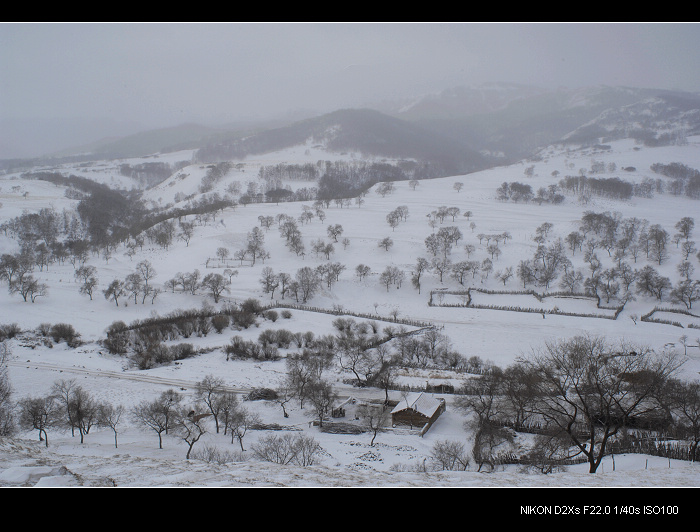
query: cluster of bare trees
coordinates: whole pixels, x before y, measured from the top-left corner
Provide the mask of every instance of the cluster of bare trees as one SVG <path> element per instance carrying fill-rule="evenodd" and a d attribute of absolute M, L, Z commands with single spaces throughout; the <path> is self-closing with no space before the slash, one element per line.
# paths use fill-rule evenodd
<path fill-rule="evenodd" d="M 78 435 L 82 444 L 93 427 L 107 427 L 114 431 L 115 448 L 118 446 L 118 427 L 123 418 L 125 408 L 121 406 L 115 406 L 96 400 L 92 394 L 79 385 L 73 380 L 57 380 L 48 394 L 39 396 L 30 396 L 20 399 L 17 405 L 17 417 L 20 427 L 26 430 L 38 430 L 39 441 L 44 441 L 47 448 L 49 444 L 48 434 L 50 430 L 70 431 L 73 436 Z"/>
<path fill-rule="evenodd" d="M 263 231 L 258 227 L 254 227 L 247 235 L 245 248 L 238 250 L 234 253 L 234 258 L 240 261 L 242 266 L 244 259 L 249 261 L 252 268 L 258 259 L 262 260 L 263 262 L 271 256 L 265 247 L 264 242 L 265 239 Z"/>
<path fill-rule="evenodd" d="M 152 264 L 147 259 L 138 263 L 135 271 L 127 275 L 124 280 L 118 279 L 114 279 L 103 292 L 105 299 L 114 301 L 116 306 L 119 306 L 119 299 L 123 297 L 132 297 L 136 305 L 141 298 L 141 303 L 144 304 L 146 299 L 150 298 L 152 304 L 161 291 L 160 288 L 155 287 L 148 282 L 155 277 L 156 272 Z M 97 282 L 94 267 L 86 266 L 76 271 L 76 277 L 82 281 L 81 292 L 88 293 L 92 300 L 92 292 Z"/>
<path fill-rule="evenodd" d="M 36 260 L 37 254 L 28 248 L 24 248 L 21 252 L 13 254 L 3 254 L 0 258 L 0 278 L 6 282 L 10 294 L 18 294 L 26 301 L 35 302 L 38 297 L 46 296 L 48 293 L 48 286 L 35 278 L 32 273 L 37 262 Z"/>
<path fill-rule="evenodd" d="M 286 433 L 281 435 L 268 435 L 261 438 L 252 446 L 252 450 L 255 457 L 261 460 L 283 465 L 291 464 L 303 467 L 314 465 L 317 461 L 323 450 L 320 445 L 313 437 L 303 434 L 296 434 Z"/>
<path fill-rule="evenodd" d="M 530 201 L 534 196 L 531 185 L 516 182 L 509 183 L 505 182 L 496 190 L 496 196 L 498 200 L 503 201 L 524 202 Z"/>
<path fill-rule="evenodd" d="M 393 231 L 402 221 L 406 221 L 408 217 L 408 210 L 407 206 L 399 206 L 388 214 L 386 217 L 387 223 L 391 226 Z"/>
<path fill-rule="evenodd" d="M 567 340 L 547 342 L 544 347 L 504 370 L 496 369 L 474 381 L 470 393 L 457 397 L 457 406 L 470 416 L 469 425 L 474 435 L 472 455 L 480 467 L 497 463 L 499 450 L 513 438 L 513 429 L 537 433 L 535 443 L 523 461 L 548 473 L 568 459 L 583 457 L 589 465 L 589 472 L 595 473 L 604 457 L 609 454 L 612 442 L 652 430 L 659 436 L 671 434 L 688 442 L 688 456 L 698 459 L 698 444 L 700 440 L 700 388 L 698 384 L 677 379 L 674 375 L 682 363 L 674 353 L 657 353 L 646 347 L 622 343 L 611 344 L 601 337 L 578 336 Z"/>
<path fill-rule="evenodd" d="M 12 254 L 3 254 L 0 258 L 0 279 L 6 281 L 10 292 L 20 294 L 24 300 L 34 302 L 37 298 L 48 294 L 48 286 L 35 278 L 32 273 L 38 265 L 41 269 L 47 268 L 59 255 L 45 253 L 49 248 L 44 244 L 34 247 L 24 246 L 20 252 Z M 138 263 L 134 272 L 121 279 L 112 280 L 103 291 L 106 299 L 113 301 L 118 307 L 120 299 L 133 298 L 134 303 L 144 303 L 148 298 L 153 303 L 162 290 L 149 282 L 155 275 L 155 270 L 149 261 L 145 260 Z M 74 276 L 81 292 L 92 300 L 99 284 L 96 266 L 86 264 L 90 247 L 84 240 L 76 240 L 65 245 L 61 260 L 69 260 L 75 268 Z M 194 294 L 201 287 L 207 288 L 217 303 L 222 293 L 228 290 L 231 277 L 238 272 L 225 271 L 229 280 L 218 274 L 211 274 L 200 280 L 199 273 L 196 269 L 194 273 L 180 274 L 165 284 L 174 289 L 179 286 L 184 290 Z M 163 222 L 149 234 L 151 239 L 155 241 L 160 238 L 156 233 L 161 230 L 167 234 L 168 246 L 172 239 L 172 230 L 175 225 L 171 222 Z M 139 236 L 128 241 L 127 246 L 127 254 L 132 257 L 139 246 L 143 246 L 143 239 Z M 191 236 L 191 226 L 185 223 L 180 223 L 190 229 L 183 229 L 187 242 Z M 105 247 L 105 257 L 107 261 L 111 255 L 111 247 Z M 55 221 L 55 215 L 41 217 Z M 170 232 L 160 228 L 165 225 L 171 228 Z M 259 248 L 255 248 L 258 256 L 262 253 Z"/>
<path fill-rule="evenodd" d="M 395 350 L 392 363 L 397 366 L 425 368 L 429 367 L 450 368 L 461 368 L 466 366 L 467 362 L 462 354 L 455 349 L 449 337 L 437 329 L 433 328 L 423 332 L 418 336 L 404 333 L 406 331 L 399 331 L 395 334 L 395 338 L 393 343 Z M 478 371 L 481 364 L 476 356 L 469 363 L 470 371 Z"/>
<path fill-rule="evenodd" d="M 559 279 L 561 288 L 570 293 L 578 293 L 582 288 L 585 293 L 608 303 L 612 299 L 626 301 L 634 298 L 635 294 L 652 297 L 661 302 L 667 296 L 672 302 L 685 305 L 689 311 L 700 295 L 700 281 L 693 278 L 695 267 L 689 260 L 691 255 L 697 252 L 695 243 L 691 238 L 694 226 L 694 218 L 684 217 L 675 226 L 677 232 L 673 237 L 659 224 L 650 225 L 646 220 L 635 218 L 624 219 L 613 213 L 595 213 L 589 211 L 581 218 L 579 230 L 569 233 L 565 239 L 557 238 L 552 241 L 546 239 L 553 225 L 545 222 L 538 228 L 535 240 L 538 244 L 533 259 L 520 261 L 516 272 L 524 287 L 534 285 L 549 288 Z M 680 261 L 677 265 L 678 279 L 675 284 L 649 263 L 637 269 L 632 266 L 644 257 L 658 266 L 666 263 L 670 256 L 670 247 L 673 242 L 680 251 Z M 567 247 L 573 256 L 582 251 L 585 268 L 576 269 L 567 255 Z M 607 255 L 612 264 L 607 268 L 599 255 L 600 251 Z"/>
<path fill-rule="evenodd" d="M 281 405 L 285 417 L 289 417 L 285 405 L 294 398 L 299 402 L 300 408 L 304 408 L 304 404 L 311 405 L 315 416 L 321 427 L 324 419 L 328 417 L 337 398 L 337 394 L 330 381 L 323 377 L 324 372 L 331 367 L 334 355 L 329 347 L 329 343 L 321 339 L 315 339 L 313 343 L 304 348 L 301 352 L 286 358 L 286 377 L 282 384 L 277 388 L 277 402 Z"/>
<path fill-rule="evenodd" d="M 194 232 L 194 223 L 181 219 L 192 213 L 199 222 L 206 221 L 219 210 L 231 204 L 216 197 L 203 197 L 198 201 L 192 201 L 189 207 L 177 210 L 173 213 L 148 216 L 140 202 L 126 194 L 75 176 L 68 177 L 39 174 L 37 178 L 78 188 L 85 191 L 87 195 L 80 195 L 81 202 L 74 211 L 64 210 L 59 212 L 52 208 L 43 208 L 34 213 L 27 212 L 2 224 L 0 230 L 19 243 L 20 252 L 3 254 L 0 266 L 0 278 L 7 281 L 10 292 L 20 294 L 24 300 L 34 302 L 37 298 L 48 294 L 48 286 L 34 278 L 33 271 L 37 268 L 41 271 L 47 270 L 53 264 L 68 261 L 81 273 L 76 272 L 76 280 L 81 283 L 81 292 L 91 297 L 97 284 L 94 267 L 86 267 L 90 252 L 109 262 L 118 246 L 124 244 L 125 254 L 131 258 L 147 243 L 168 250 L 175 238 L 181 238 L 188 246 Z M 110 294 L 117 294 L 117 299 L 125 293 L 132 294 L 118 286 L 125 281 L 119 281 L 109 286 Z M 264 255 L 264 250 L 257 250 L 253 258 Z"/>
<path fill-rule="evenodd" d="M 572 267 L 571 262 L 566 255 L 565 248 L 560 238 L 548 245 L 544 243 L 539 244 L 532 260 L 522 260 L 517 267 L 517 274 L 525 287 L 529 284 L 535 284 L 542 287 L 549 288 L 562 272 L 570 272 Z"/>
<path fill-rule="evenodd" d="M 288 248 L 298 256 L 303 256 L 305 253 L 305 249 L 301 233 L 295 219 L 290 216 L 282 214 L 277 217 L 278 221 L 278 228 L 281 236 L 286 239 L 286 244 Z"/>
<path fill-rule="evenodd" d="M 386 287 L 387 293 L 393 284 L 398 290 L 400 288 L 405 278 L 405 274 L 403 270 L 393 265 L 388 265 L 385 269 L 379 276 L 379 282 Z"/>
<path fill-rule="evenodd" d="M 452 222 L 454 222 L 461 212 L 460 208 L 455 206 L 449 207 L 445 206 L 441 206 L 435 210 L 430 212 L 427 216 L 429 225 L 433 228 L 438 224 L 442 224 L 446 218 L 451 218 Z M 470 216 L 471 212 L 468 211 Z M 467 216 L 467 213 L 464 214 Z"/>
<path fill-rule="evenodd" d="M 219 302 L 224 293 L 229 293 L 233 277 L 237 276 L 239 271 L 227 268 L 221 273 L 209 273 L 202 278 L 198 268 L 191 272 L 177 272 L 174 277 L 165 282 L 165 286 L 174 292 L 178 288 L 182 292 L 194 295 L 201 289 L 206 289 L 213 299 L 215 303 Z"/>
<path fill-rule="evenodd" d="M 307 303 L 323 284 L 329 289 L 338 281 L 341 273 L 347 268 L 339 262 L 327 262 L 314 268 L 306 266 L 298 269 L 293 277 L 285 272 L 276 273 L 271 267 L 264 267 L 261 272 L 260 284 L 264 293 L 269 293 L 272 300 L 275 296 L 276 291 L 282 299 L 288 296 L 294 297 L 296 302 Z"/>
<path fill-rule="evenodd" d="M 195 392 L 192 404 L 183 404 L 184 396 L 171 388 L 152 400 L 145 400 L 128 409 L 123 406 L 100 401 L 73 380 L 57 380 L 47 395 L 23 397 L 16 405 L 17 420 L 21 429 L 38 431 L 39 439 L 49 445 L 48 433 L 52 430 L 69 431 L 84 443 L 92 428 L 110 428 L 114 434 L 114 446 L 118 448 L 118 435 L 125 421 L 129 420 L 137 427 L 155 432 L 158 437 L 158 445 L 162 450 L 164 436 L 173 435 L 183 440 L 187 445 L 186 459 L 190 458 L 194 446 L 208 430 L 206 421 L 211 417 L 217 434 L 221 431 L 231 437 L 231 443 L 237 443 L 244 452 L 243 440 L 248 431 L 259 422 L 258 416 L 242 406 L 237 394 L 226 387 L 221 379 L 209 375 L 195 385 Z"/>
<path fill-rule="evenodd" d="M 700 172 L 694 169 L 680 163 L 668 163 L 670 164 L 654 163 L 650 168 L 654 171 L 672 179 L 667 188 L 671 194 L 678 195 L 683 194 L 694 199 L 700 199 Z"/>
<path fill-rule="evenodd" d="M 208 166 L 205 176 L 202 179 L 200 183 L 199 190 L 202 193 L 210 192 L 219 181 L 225 177 L 232 168 L 232 164 L 228 161 L 223 161 Z"/>

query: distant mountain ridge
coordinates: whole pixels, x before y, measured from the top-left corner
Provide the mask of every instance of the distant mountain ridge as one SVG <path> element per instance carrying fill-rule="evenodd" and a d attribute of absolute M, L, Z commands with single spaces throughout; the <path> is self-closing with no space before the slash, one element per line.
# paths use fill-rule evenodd
<path fill-rule="evenodd" d="M 498 164 L 506 164 L 532 156 L 541 148 L 557 143 L 590 143 L 631 137 L 643 143 L 656 144 L 680 142 L 686 136 L 700 133 L 700 94 L 676 91 L 603 86 L 578 89 L 545 89 L 520 85 L 495 83 L 476 87 L 458 87 L 390 107 L 343 109 L 306 119 L 287 122 L 222 126 L 217 128 L 191 124 L 143 132 L 111 141 L 102 141 L 60 155 L 74 159 L 107 159 L 135 157 L 186 149 L 196 150 L 195 158 L 201 162 L 213 162 L 269 152 L 314 142 L 334 152 L 357 152 L 369 157 L 418 160 L 443 169 L 444 174 L 467 173 Z"/>
<path fill-rule="evenodd" d="M 392 108 L 382 109 L 387 114 L 401 117 L 406 120 L 417 121 L 424 119 L 440 119 L 470 116 L 500 111 L 513 102 L 547 93 L 547 89 L 517 84 L 495 83 L 489 83 L 473 87 L 463 86 L 455 87 L 424 96 L 409 102 L 404 102 Z"/>
<path fill-rule="evenodd" d="M 483 167 L 486 163 L 480 155 L 458 141 L 435 131 L 427 130 L 421 125 L 390 116 L 371 109 L 344 109 L 291 124 L 280 128 L 263 131 L 254 135 L 232 139 L 227 142 L 206 146 L 197 151 L 197 159 L 202 162 L 211 162 L 260 154 L 309 143 L 320 145 L 333 152 L 357 152 L 368 157 L 383 157 L 401 159 L 414 159 L 442 166 L 447 172 L 462 171 L 472 171 Z"/>
<path fill-rule="evenodd" d="M 536 90 L 528 87 L 509 85 L 489 85 L 479 90 L 447 91 L 443 94 L 424 98 L 404 110 L 397 110 L 396 115 L 415 122 L 449 137 L 460 138 L 473 149 L 502 158 L 506 163 L 528 157 L 541 148 L 554 143 L 594 143 L 602 139 L 635 138 L 645 142 L 663 141 L 663 136 L 673 131 L 675 136 L 697 134 L 700 130 L 700 94 L 675 91 L 602 86 L 579 89 Z"/>

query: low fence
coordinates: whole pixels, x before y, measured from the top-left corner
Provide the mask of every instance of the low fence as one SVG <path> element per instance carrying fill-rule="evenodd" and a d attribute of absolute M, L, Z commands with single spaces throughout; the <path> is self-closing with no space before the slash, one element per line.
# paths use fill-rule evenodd
<path fill-rule="evenodd" d="M 670 308 L 656 307 L 641 317 L 640 320 L 646 322 L 672 325 L 680 328 L 684 328 L 684 325 L 678 321 L 661 319 L 652 317 L 655 313 L 668 313 L 681 315 L 697 319 L 697 323 L 692 322 L 686 325 L 689 328 L 700 328 L 700 316 L 694 314 L 687 310 Z"/>
<path fill-rule="evenodd" d="M 560 292 L 545 293 L 541 294 L 532 290 L 514 291 L 497 291 L 474 288 L 459 291 L 445 290 L 435 290 L 430 292 L 428 306 L 463 308 L 469 308 L 508 311 L 528 313 L 547 314 L 615 320 L 624 309 L 624 302 L 621 306 L 609 307 L 602 305 L 600 298 L 585 294 Z M 596 308 L 604 313 L 590 313 L 574 311 L 564 311 L 555 305 L 551 308 L 542 307 L 538 308 L 514 305 L 498 305 L 478 304 L 473 301 L 472 292 L 476 292 L 487 295 L 531 296 L 541 303 L 548 298 L 571 299 L 583 299 L 595 304 Z M 460 304 L 446 304 L 441 301 L 437 303 L 433 299 L 443 299 L 447 295 L 463 297 L 464 302 Z"/>
<path fill-rule="evenodd" d="M 364 313 L 351 311 L 340 308 L 331 309 L 291 303 L 285 303 L 277 301 L 273 303 L 268 303 L 262 310 L 270 310 L 280 308 L 318 313 L 322 313 L 330 315 L 341 316 L 345 315 L 360 318 L 400 324 L 413 327 L 426 328 L 432 328 L 436 326 L 429 322 L 425 322 L 417 320 L 405 319 L 397 317 L 392 317 L 382 316 L 375 314 Z"/>

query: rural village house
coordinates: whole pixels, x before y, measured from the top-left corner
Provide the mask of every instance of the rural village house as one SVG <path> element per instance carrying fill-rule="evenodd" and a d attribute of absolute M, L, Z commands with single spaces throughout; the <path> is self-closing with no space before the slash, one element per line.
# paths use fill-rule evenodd
<path fill-rule="evenodd" d="M 408 425 L 412 428 L 417 428 L 422 427 L 422 432 L 426 432 L 445 410 L 445 403 L 444 399 L 434 397 L 423 392 L 410 393 L 395 406 L 391 413 L 392 421 L 392 426 L 403 425 Z"/>

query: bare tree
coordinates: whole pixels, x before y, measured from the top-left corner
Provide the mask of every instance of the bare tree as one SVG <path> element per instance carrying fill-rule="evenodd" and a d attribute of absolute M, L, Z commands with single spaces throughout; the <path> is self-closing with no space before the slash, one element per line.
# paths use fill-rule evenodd
<path fill-rule="evenodd" d="M 230 391 L 226 391 L 221 393 L 217 400 L 219 404 L 217 408 L 219 412 L 219 419 L 224 428 L 224 436 L 228 433 L 230 421 L 232 420 L 239 408 L 239 401 L 236 393 Z"/>
<path fill-rule="evenodd" d="M 134 298 L 134 304 L 137 304 L 137 296 L 141 291 L 143 287 L 142 277 L 136 272 L 127 275 L 124 282 L 124 291 L 129 294 Z"/>
<path fill-rule="evenodd" d="M 116 306 L 119 306 L 118 300 L 125 292 L 125 288 L 123 282 L 115 278 L 103 292 L 106 300 L 114 300 Z"/>
<path fill-rule="evenodd" d="M 206 375 L 203 380 L 196 383 L 195 388 L 195 398 L 199 401 L 203 402 L 215 420 L 216 433 L 219 433 L 219 418 L 224 404 L 221 399 L 225 391 L 225 384 L 223 379 L 210 375 Z"/>
<path fill-rule="evenodd" d="M 232 282 L 232 279 L 233 277 L 238 275 L 238 270 L 233 270 L 228 268 L 224 270 L 223 274 L 228 277 L 229 282 Z"/>
<path fill-rule="evenodd" d="M 151 263 L 147 260 L 143 260 L 137 264 L 136 268 L 136 272 L 140 275 L 144 282 L 146 289 L 150 280 L 156 276 L 156 271 Z"/>
<path fill-rule="evenodd" d="M 444 282 L 443 281 L 444 274 L 450 271 L 452 264 L 449 258 L 443 257 L 435 257 L 431 260 L 430 265 L 431 269 L 438 274 L 439 280 L 440 282 Z"/>
<path fill-rule="evenodd" d="M 189 222 L 180 222 L 179 224 L 180 232 L 178 236 L 182 240 L 186 242 L 186 246 L 188 246 L 191 239 L 194 233 L 194 224 Z"/>
<path fill-rule="evenodd" d="M 650 253 L 652 258 L 660 265 L 663 263 L 668 256 L 667 244 L 669 239 L 669 235 L 667 231 L 663 229 L 660 225 L 656 224 L 650 227 L 648 232 L 651 248 Z"/>
<path fill-rule="evenodd" d="M 319 286 L 320 280 L 317 272 L 313 269 L 309 267 L 303 267 L 297 270 L 295 277 L 301 296 L 303 304 L 312 298 Z"/>
<path fill-rule="evenodd" d="M 309 436 L 301 435 L 284 434 L 280 436 L 274 435 L 270 435 L 260 438 L 253 447 L 254 454 L 257 459 L 283 465 L 293 464 L 301 466 L 309 466 L 314 464 L 322 449 L 315 439 Z"/>
<path fill-rule="evenodd" d="M 47 430 L 58 425 L 60 421 L 61 408 L 55 396 L 49 395 L 48 396 L 32 398 L 28 397 L 21 399 L 18 404 L 19 412 L 19 422 L 21 427 L 27 430 L 33 429 L 39 431 L 39 441 L 44 441 L 47 448 L 49 444 Z"/>
<path fill-rule="evenodd" d="M 548 474 L 554 472 L 562 461 L 573 458 L 576 454 L 571 452 L 570 438 L 566 432 L 556 429 L 547 431 L 543 431 L 535 436 L 532 446 L 526 456 L 528 461 L 529 467 L 535 468 L 543 474 Z"/>
<path fill-rule="evenodd" d="M 501 394 L 503 379 L 502 374 L 497 372 L 485 375 L 475 383 L 475 392 L 469 395 L 461 396 L 454 405 L 463 410 L 474 414 L 474 419 L 466 423 L 474 430 L 474 439 L 472 454 L 480 469 L 487 464 L 493 469 L 496 462 L 495 452 L 498 447 L 505 443 L 511 442 L 513 438 L 513 433 L 499 422 L 507 416 L 507 403 L 501 399 Z"/>
<path fill-rule="evenodd" d="M 505 286 L 508 281 L 512 278 L 513 274 L 513 268 L 511 267 L 507 267 L 504 271 L 500 271 L 496 273 L 496 277 L 499 281 L 503 282 L 504 286 Z"/>
<path fill-rule="evenodd" d="M 329 225 L 327 228 L 327 232 L 328 236 L 332 238 L 334 242 L 338 242 L 338 238 L 343 232 L 343 228 L 340 224 L 337 224 L 333 225 Z"/>
<path fill-rule="evenodd" d="M 692 461 L 698 460 L 698 451 L 700 444 L 700 382 L 688 382 L 672 379 L 667 391 L 670 400 L 668 402 L 676 416 L 678 425 L 683 432 L 691 440 L 691 446 L 689 452 Z"/>
<path fill-rule="evenodd" d="M 395 211 L 391 211 L 386 217 L 387 222 L 392 228 L 392 232 L 398 226 L 400 222 L 400 218 L 397 212 Z"/>
<path fill-rule="evenodd" d="M 543 350 L 533 355 L 525 364 L 539 377 L 536 382 L 537 400 L 533 409 L 553 430 L 566 432 L 573 445 L 587 458 L 590 473 L 595 473 L 606 452 L 610 439 L 628 424 L 632 417 L 641 418 L 655 413 L 658 406 L 653 399 L 680 364 L 676 356 L 668 353 L 657 354 L 647 348 L 628 345 L 608 346 L 603 338 L 578 336 L 566 341 L 548 342 Z"/>
<path fill-rule="evenodd" d="M 675 226 L 682 238 L 683 238 L 687 241 L 690 237 L 694 228 L 694 219 L 690 217 L 683 217 Z"/>
<path fill-rule="evenodd" d="M 208 289 L 214 299 L 214 303 L 218 303 L 221 297 L 224 292 L 229 292 L 230 290 L 231 281 L 219 273 L 211 273 L 206 275 L 202 281 L 201 286 Z"/>
<path fill-rule="evenodd" d="M 266 256 L 266 251 L 264 247 L 264 233 L 257 227 L 255 227 L 248 233 L 246 251 L 252 258 L 252 265 L 255 265 L 256 259 L 257 258 Z"/>
<path fill-rule="evenodd" d="M 423 272 L 429 270 L 430 266 L 429 262 L 425 258 L 419 257 L 414 268 L 412 272 L 411 279 L 413 285 L 418 291 L 420 294 L 421 284 L 421 279 Z"/>
<path fill-rule="evenodd" d="M 207 432 L 205 424 L 206 417 L 192 415 L 193 411 L 188 408 L 183 408 L 177 414 L 175 428 L 177 433 L 180 437 L 187 445 L 186 459 L 189 460 L 194 446 L 201 438 Z"/>
<path fill-rule="evenodd" d="M 307 353 L 307 356 L 297 357 L 287 357 L 286 362 L 286 384 L 293 394 L 299 401 L 301 409 L 303 407 L 304 401 L 308 395 L 308 390 L 312 382 L 318 378 L 318 368 L 313 359 Z"/>
<path fill-rule="evenodd" d="M 182 399 L 180 395 L 173 390 L 168 390 L 161 394 L 158 398 L 153 401 L 142 401 L 131 409 L 132 418 L 135 422 L 155 431 L 158 435 L 159 439 L 159 449 L 163 448 L 163 443 L 162 438 L 163 434 L 168 434 L 174 423 L 178 406 Z"/>
<path fill-rule="evenodd" d="M 123 415 L 125 412 L 125 407 L 121 405 L 116 406 L 106 403 L 102 403 L 98 405 L 98 422 L 101 426 L 108 427 L 113 430 L 114 436 L 115 448 L 118 448 L 118 432 L 117 428 L 122 419 Z"/>
<path fill-rule="evenodd" d="M 63 416 L 63 423 L 73 431 L 77 430 L 80 436 L 80 442 L 84 444 L 84 437 L 88 434 L 90 429 L 98 420 L 98 404 L 93 397 L 73 380 L 68 381 L 64 380 L 57 380 L 52 387 L 52 392 L 56 397 L 60 398 Z"/>
<path fill-rule="evenodd" d="M 362 418 L 363 424 L 373 435 L 369 446 L 373 446 L 378 433 L 386 429 L 390 416 L 390 412 L 384 404 L 380 405 L 364 404 L 359 407 L 358 412 L 359 416 Z"/>
<path fill-rule="evenodd" d="M 391 265 L 386 267 L 382 273 L 379 278 L 381 284 L 385 285 L 388 293 L 389 288 L 392 284 L 396 284 L 397 288 L 400 287 L 401 282 L 403 279 L 403 271 L 396 267 Z"/>
<path fill-rule="evenodd" d="M 387 251 L 393 246 L 393 241 L 391 238 L 387 237 L 378 242 L 378 247 L 384 248 L 386 252 Z"/>
<path fill-rule="evenodd" d="M 566 272 L 562 277 L 561 283 L 561 287 L 566 289 L 572 294 L 576 292 L 576 291 L 583 281 L 583 275 L 580 271 L 576 271 L 572 269 Z"/>
<path fill-rule="evenodd" d="M 431 459 L 436 463 L 444 470 L 453 471 L 451 470 L 462 471 L 466 471 L 470 463 L 469 457 L 464 444 L 456 441 L 441 440 L 434 443 L 431 453 Z"/>
<path fill-rule="evenodd" d="M 692 310 L 692 304 L 700 298 L 700 281 L 694 280 L 681 280 L 671 291 L 669 295 L 672 301 L 677 303 L 679 302 L 684 304 L 688 310 Z"/>
<path fill-rule="evenodd" d="M 90 265 L 83 265 L 76 270 L 74 275 L 77 281 L 82 282 L 80 288 L 80 292 L 89 295 L 91 301 L 94 290 L 98 284 L 98 279 L 96 273 L 97 271 L 95 267 Z"/>
<path fill-rule="evenodd" d="M 280 277 L 276 274 L 272 268 L 268 266 L 263 268 L 261 274 L 260 284 L 262 284 L 263 292 L 272 294 L 271 295 L 270 299 L 273 299 L 275 290 L 279 287 L 280 283 Z"/>
<path fill-rule="evenodd" d="M 241 451 L 245 451 L 243 444 L 243 440 L 248 431 L 255 426 L 260 423 L 260 419 L 257 413 L 251 413 L 246 409 L 239 405 L 237 409 L 233 413 L 228 422 L 228 426 L 232 440 L 232 444 L 234 439 L 238 441 Z"/>
<path fill-rule="evenodd" d="M 368 266 L 363 264 L 359 264 L 355 269 L 356 274 L 359 279 L 361 280 L 371 273 L 371 268 Z"/>
<path fill-rule="evenodd" d="M 315 415 L 319 422 L 319 426 L 323 426 L 323 420 L 329 413 L 333 404 L 337 399 L 337 395 L 330 382 L 319 380 L 313 380 L 308 387 L 308 398 L 314 409 Z"/>
<path fill-rule="evenodd" d="M 25 275 L 19 279 L 13 280 L 10 284 L 10 293 L 19 293 L 25 302 L 29 300 L 33 303 L 36 301 L 36 298 L 47 295 L 48 291 L 48 285 L 41 283 L 31 275 Z"/>

